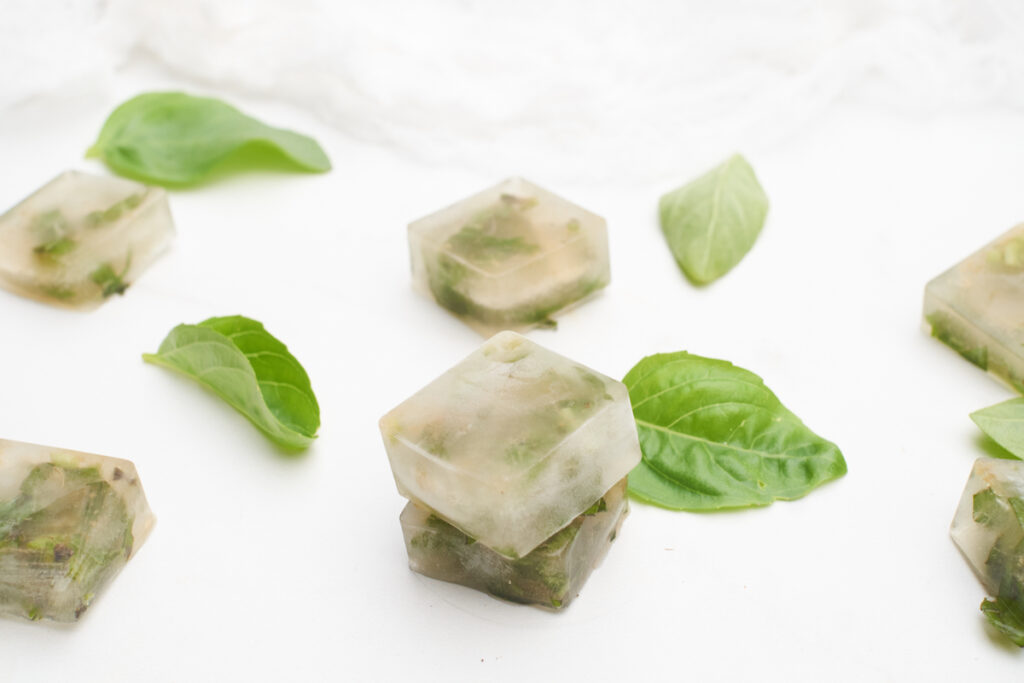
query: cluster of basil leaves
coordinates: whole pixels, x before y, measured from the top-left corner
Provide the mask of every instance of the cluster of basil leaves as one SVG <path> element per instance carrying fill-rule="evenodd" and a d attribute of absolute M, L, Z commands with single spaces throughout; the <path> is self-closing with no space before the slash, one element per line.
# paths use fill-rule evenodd
<path fill-rule="evenodd" d="M 644 458 L 628 479 L 633 498 L 675 510 L 708 510 L 766 505 L 777 499 L 793 500 L 847 471 L 840 449 L 807 428 L 753 373 L 721 361 L 681 352 L 644 357 L 624 378 L 633 406 Z M 178 93 L 146 93 L 124 103 L 110 115 L 89 155 L 101 159 L 118 174 L 169 187 L 196 184 L 225 167 L 239 170 L 270 161 L 317 173 L 331 168 L 327 156 L 312 138 L 263 124 L 219 100 Z M 306 372 L 285 346 L 254 320 L 235 315 L 173 328 L 156 353 L 144 358 L 192 377 L 225 399 L 279 445 L 294 449 L 309 446 L 320 424 L 319 409 Z M 666 239 L 683 272 L 697 284 L 709 283 L 732 269 L 750 249 L 763 227 L 769 202 L 749 163 L 737 154 L 697 179 L 665 195 L 660 202 L 660 220 Z"/>
<path fill-rule="evenodd" d="M 215 171 L 228 172 L 257 167 L 327 172 L 332 166 L 321 146 L 310 137 L 262 123 L 220 100 L 174 92 L 157 92 L 138 95 L 116 108 L 105 122 L 95 143 L 86 154 L 103 160 L 117 174 L 166 187 L 182 187 L 200 183 Z M 188 375 L 220 396 L 283 449 L 296 450 L 310 446 L 320 426 L 320 410 L 307 373 L 282 342 L 266 331 L 261 323 L 242 316 L 215 317 L 195 325 L 180 325 L 171 330 L 155 354 L 144 354 L 144 360 Z"/>

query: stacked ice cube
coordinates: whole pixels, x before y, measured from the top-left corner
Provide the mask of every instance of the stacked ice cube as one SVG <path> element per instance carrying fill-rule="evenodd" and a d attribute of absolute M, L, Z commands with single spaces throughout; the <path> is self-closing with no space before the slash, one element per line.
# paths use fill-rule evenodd
<path fill-rule="evenodd" d="M 496 334 L 471 355 L 384 416 L 379 424 L 399 492 L 410 500 L 401 517 L 411 568 L 429 576 L 467 585 L 513 601 L 558 608 L 568 604 L 607 549 L 627 511 L 625 477 L 642 456 L 626 387 L 620 383 L 539 346 L 513 331 Z"/>
<path fill-rule="evenodd" d="M 417 287 L 486 337 L 504 329 L 522 331 L 533 326 L 554 326 L 554 316 L 581 302 L 610 282 L 606 224 L 604 219 L 525 180 L 512 178 L 408 225 L 413 277 Z"/>

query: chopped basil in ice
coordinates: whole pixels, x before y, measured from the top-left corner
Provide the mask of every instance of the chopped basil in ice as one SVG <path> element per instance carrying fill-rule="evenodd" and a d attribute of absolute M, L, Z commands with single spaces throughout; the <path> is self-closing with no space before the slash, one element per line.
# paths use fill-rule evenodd
<path fill-rule="evenodd" d="M 407 504 L 400 518 L 411 566 L 416 571 L 430 577 L 467 586 L 513 602 L 536 605 L 550 609 L 560 609 L 569 605 L 593 569 L 606 553 L 628 511 L 625 493 L 626 483 L 623 479 L 584 512 L 524 556 L 516 559 L 505 557 L 438 517 L 429 510 L 413 502 Z"/>
<path fill-rule="evenodd" d="M 1022 246 L 1024 242 L 1024 224 L 1020 224 L 929 282 L 925 288 L 924 316 L 933 336 L 946 344 L 972 363 L 1003 380 L 1018 391 L 1024 392 L 1024 328 L 1021 324 L 1021 302 L 1024 297 L 1024 279 L 1021 275 Z"/>
<path fill-rule="evenodd" d="M 606 228 L 604 220 L 522 179 L 511 179 L 409 225 L 409 237 L 415 283 L 436 301 L 486 337 L 504 329 L 523 330 L 533 327 L 555 327 L 554 316 L 609 284 Z"/>
<path fill-rule="evenodd" d="M 115 294 L 122 294 L 167 247 L 173 238 L 174 229 L 165 192 L 158 188 L 150 188 L 124 179 L 69 172 L 55 178 L 0 217 L 0 287 L 43 301 L 80 309 L 94 308 Z"/>
<path fill-rule="evenodd" d="M 974 464 L 951 527 L 951 536 L 993 598 L 984 600 L 980 608 L 990 624 L 1017 645 L 1024 648 L 1024 461 L 980 457 Z"/>
<path fill-rule="evenodd" d="M 145 540 L 154 522 L 132 463 L 123 460 L 0 439 L 0 490 L 11 493 L 0 496 L 0 614 L 65 622 L 78 620 L 102 588 L 115 576 Z"/>

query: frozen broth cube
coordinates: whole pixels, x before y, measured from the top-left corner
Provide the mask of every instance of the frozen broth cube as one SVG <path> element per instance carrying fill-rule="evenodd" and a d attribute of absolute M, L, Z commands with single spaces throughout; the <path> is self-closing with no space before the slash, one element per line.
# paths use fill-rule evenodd
<path fill-rule="evenodd" d="M 114 294 L 121 294 L 173 240 L 174 230 L 165 191 L 128 180 L 70 171 L 58 176 L 0 217 L 0 286 L 19 294 L 47 302 L 82 309 L 94 308 Z"/>
<path fill-rule="evenodd" d="M 77 621 L 103 586 L 115 576 L 146 539 L 155 521 L 148 505 L 133 464 L 126 460 L 0 439 L 0 615 L 68 622 Z"/>
<path fill-rule="evenodd" d="M 635 422 L 625 386 L 538 345 L 509 330 L 489 339 L 476 351 L 383 417 L 379 423 L 399 493 L 432 509 L 439 517 L 508 558 L 522 557 L 578 516 L 631 470 L 641 458 Z"/>
<path fill-rule="evenodd" d="M 628 511 L 626 496 L 626 479 L 623 479 L 584 512 L 525 556 L 518 559 L 505 558 L 442 520 L 428 509 L 414 502 L 407 504 L 400 517 L 411 569 L 429 577 L 467 586 L 511 601 L 558 609 L 566 607 L 578 593 L 593 569 L 600 563 L 617 534 Z"/>
<path fill-rule="evenodd" d="M 408 225 L 413 277 L 416 286 L 486 337 L 505 329 L 521 331 L 537 325 L 555 325 L 551 318 L 609 284 L 610 274 L 605 220 L 521 178 L 512 178 Z"/>
<path fill-rule="evenodd" d="M 926 287 L 924 315 L 933 335 L 951 347 L 973 363 L 1001 378 L 1019 390 L 1024 391 L 1024 224 L 1020 224 L 934 279 Z"/>

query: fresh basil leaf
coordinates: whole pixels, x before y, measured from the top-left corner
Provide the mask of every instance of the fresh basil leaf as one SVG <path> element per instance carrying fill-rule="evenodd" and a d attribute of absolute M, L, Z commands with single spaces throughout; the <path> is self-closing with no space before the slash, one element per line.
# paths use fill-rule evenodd
<path fill-rule="evenodd" d="M 163 341 L 157 354 L 143 354 L 145 361 L 172 369 L 192 378 L 212 390 L 245 416 L 274 442 L 287 448 L 301 449 L 311 445 L 320 424 L 319 407 L 306 372 L 282 343 L 266 331 L 261 323 L 241 316 L 211 318 L 196 325 L 183 324 L 174 328 Z"/>
<path fill-rule="evenodd" d="M 162 185 L 187 185 L 199 182 L 217 165 L 232 157 L 242 169 L 283 163 L 305 171 L 324 172 L 331 168 L 330 161 L 318 143 L 311 138 L 294 132 L 269 126 L 216 99 L 193 96 L 178 92 L 154 92 L 136 96 L 117 107 L 106 121 L 95 144 L 88 151 L 86 156 L 100 158 L 118 174 Z"/>
<path fill-rule="evenodd" d="M 844 475 L 848 469 L 839 448 L 811 431 L 777 399 L 757 375 L 726 362 L 679 352 L 649 356 L 640 361 L 623 379 L 631 399 L 643 456 L 640 464 L 629 474 L 629 491 L 636 499 L 677 510 L 708 510 L 766 505 L 775 500 L 791 500 L 801 497 L 821 484 Z"/>
<path fill-rule="evenodd" d="M 769 201 L 748 162 L 737 154 L 699 178 L 661 197 L 659 205 L 661 225 L 672 252 L 687 277 L 699 284 L 706 284 L 722 276 L 736 265 L 750 249 L 762 228 L 769 206 Z"/>
<path fill-rule="evenodd" d="M 984 433 L 1018 459 L 1024 459 L 1024 398 L 1015 398 L 993 405 L 970 414 L 971 418 Z"/>

